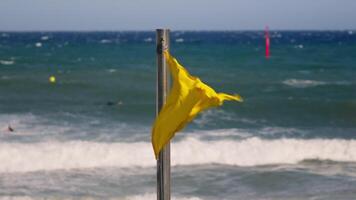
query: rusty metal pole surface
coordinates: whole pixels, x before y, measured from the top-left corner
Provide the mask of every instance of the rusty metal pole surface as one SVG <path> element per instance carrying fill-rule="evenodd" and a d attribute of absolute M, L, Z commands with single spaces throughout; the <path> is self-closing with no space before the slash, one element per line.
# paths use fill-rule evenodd
<path fill-rule="evenodd" d="M 156 113 L 157 116 L 165 102 L 168 94 L 169 88 L 169 75 L 168 70 L 163 52 L 164 50 L 169 48 L 169 29 L 156 29 L 157 65 L 157 80 Z M 158 158 L 157 163 L 157 200 L 170 200 L 171 194 L 171 179 L 170 156 L 170 142 L 161 151 Z"/>

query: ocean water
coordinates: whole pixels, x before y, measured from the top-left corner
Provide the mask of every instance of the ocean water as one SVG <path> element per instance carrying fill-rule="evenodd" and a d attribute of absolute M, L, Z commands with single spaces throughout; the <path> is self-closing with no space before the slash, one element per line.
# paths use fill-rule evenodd
<path fill-rule="evenodd" d="M 171 52 L 189 71 L 219 91 L 241 94 L 245 101 L 241 103 L 227 102 L 221 107 L 209 110 L 201 114 L 181 132 L 177 134 L 172 143 L 172 198 L 178 200 L 212 200 L 217 199 L 236 200 L 356 200 L 356 31 L 342 31 L 271 31 L 271 58 L 264 58 L 264 35 L 263 31 L 198 32 L 176 31 L 171 33 Z M 0 199 L 105 199 L 144 200 L 156 199 L 156 166 L 150 141 L 150 129 L 155 116 L 155 32 L 0 32 Z M 56 84 L 50 84 L 48 78 L 53 75 L 57 80 Z M 8 132 L 8 125 L 13 128 L 15 132 Z"/>

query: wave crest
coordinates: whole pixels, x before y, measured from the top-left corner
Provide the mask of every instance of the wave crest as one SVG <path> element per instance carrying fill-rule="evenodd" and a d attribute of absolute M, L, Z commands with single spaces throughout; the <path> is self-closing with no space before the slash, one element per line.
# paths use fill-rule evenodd
<path fill-rule="evenodd" d="M 330 160 L 344 162 L 356 162 L 356 140 L 330 139 L 312 139 L 308 140 L 296 139 L 284 139 L 266 140 L 258 138 L 252 138 L 236 141 L 232 140 L 204 141 L 193 138 L 189 138 L 172 144 L 172 166 L 184 165 L 219 164 L 241 166 L 253 166 L 279 164 L 294 164 L 306 160 Z M 74 141 L 70 142 L 65 142 L 21 143 L 4 143 L 0 144 L 0 172 L 23 172 L 43 170 L 71 169 L 82 168 L 107 167 L 118 167 L 122 168 L 131 167 L 153 167 L 157 164 L 154 159 L 151 144 L 147 142 L 127 143 L 101 143 L 93 142 Z"/>

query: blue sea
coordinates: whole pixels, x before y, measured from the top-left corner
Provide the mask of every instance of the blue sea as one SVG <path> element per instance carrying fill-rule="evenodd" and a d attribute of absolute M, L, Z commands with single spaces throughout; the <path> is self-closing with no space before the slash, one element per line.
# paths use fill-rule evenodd
<path fill-rule="evenodd" d="M 203 112 L 172 140 L 172 199 L 181 200 L 356 200 L 356 30 L 333 31 L 273 31 L 269 33 L 271 38 L 270 59 L 264 57 L 264 31 L 172 31 L 170 35 L 171 41 L 171 52 L 190 72 L 220 92 L 239 93 L 244 99 L 244 103 L 226 102 L 223 106 Z M 156 163 L 150 141 L 151 127 L 155 117 L 156 77 L 155 32 L 0 32 L 0 200 L 62 199 L 85 199 L 156 200 Z M 56 76 L 56 83 L 49 83 L 49 76 Z"/>

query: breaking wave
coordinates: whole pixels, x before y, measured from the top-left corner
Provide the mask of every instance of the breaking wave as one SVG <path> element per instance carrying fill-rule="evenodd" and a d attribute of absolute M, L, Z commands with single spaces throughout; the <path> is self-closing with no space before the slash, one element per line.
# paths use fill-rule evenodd
<path fill-rule="evenodd" d="M 208 141 L 204 141 L 194 138 L 187 138 L 183 140 L 172 144 L 172 166 L 183 165 L 220 164 L 238 166 L 252 166 L 282 164 L 294 164 L 306 160 L 330 160 L 344 162 L 356 162 L 356 140 L 332 139 L 312 139 L 308 140 L 298 139 L 284 139 L 266 140 L 255 137 L 237 141 L 230 140 Z M 156 164 L 153 154 L 151 144 L 147 142 L 125 143 L 106 143 L 75 141 L 69 142 L 18 143 L 0 143 L 0 172 L 25 172 L 43 170 L 74 169 L 83 168 L 110 167 L 118 167 L 122 168 L 135 167 L 154 167 Z"/>
<path fill-rule="evenodd" d="M 56 200 L 60 199 L 63 200 L 91 200 L 96 199 L 98 198 L 86 197 L 65 197 L 61 198 L 55 197 L 44 197 L 42 198 L 38 197 L 34 198 L 29 196 L 10 196 L 6 197 L 0 197 L 0 200 L 53 200 L 51 199 Z M 119 197 L 109 198 L 109 200 L 156 200 L 157 198 L 156 194 L 146 193 L 148 194 L 136 195 L 129 196 L 123 197 Z M 173 196 L 172 199 L 173 200 L 201 200 L 201 198 L 195 197 L 177 197 Z"/>

